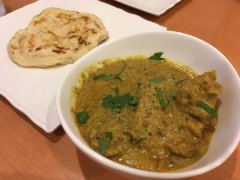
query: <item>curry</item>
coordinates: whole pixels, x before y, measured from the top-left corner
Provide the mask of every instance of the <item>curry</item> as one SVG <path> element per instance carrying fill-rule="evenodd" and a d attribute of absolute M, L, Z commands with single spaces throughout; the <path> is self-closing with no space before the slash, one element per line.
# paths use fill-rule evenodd
<path fill-rule="evenodd" d="M 161 53 L 156 53 L 149 58 L 138 56 L 125 59 L 109 60 L 103 61 L 100 67 L 91 68 L 85 73 L 81 74 L 79 84 L 73 90 L 75 101 L 72 109 L 77 126 L 81 135 L 90 147 L 104 156 L 114 161 L 131 167 L 149 171 L 162 172 L 167 172 L 177 170 L 188 166 L 199 160 L 206 152 L 217 123 L 217 96 L 222 90 L 222 86 L 216 82 L 216 73 L 214 70 L 198 75 L 188 67 L 163 58 Z"/>

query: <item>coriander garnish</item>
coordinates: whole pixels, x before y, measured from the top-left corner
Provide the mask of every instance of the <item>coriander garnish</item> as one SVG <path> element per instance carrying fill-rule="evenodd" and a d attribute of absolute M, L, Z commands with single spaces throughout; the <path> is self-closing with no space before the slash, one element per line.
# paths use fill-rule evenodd
<path fill-rule="evenodd" d="M 87 112 L 86 111 L 82 111 L 77 114 L 77 119 L 78 123 L 83 124 L 85 124 L 89 118 L 89 116 Z"/>
<path fill-rule="evenodd" d="M 159 83 L 164 80 L 166 80 L 166 78 L 161 76 L 162 77 L 159 77 L 152 79 L 149 80 L 150 83 L 155 83 L 153 84 Z"/>
<path fill-rule="evenodd" d="M 164 100 L 163 96 L 163 92 L 161 88 L 158 89 L 157 87 L 156 91 L 158 100 L 160 105 L 162 109 L 165 109 L 167 106 L 166 102 Z"/>
<path fill-rule="evenodd" d="M 183 79 L 175 81 L 175 84 L 178 85 L 187 80 L 188 79 Z"/>
<path fill-rule="evenodd" d="M 174 88 L 170 88 L 168 92 L 169 97 L 168 98 L 168 104 L 172 103 L 174 101 L 176 97 L 176 89 Z"/>
<path fill-rule="evenodd" d="M 100 140 L 99 145 L 99 151 L 101 155 L 105 155 L 106 152 L 109 146 L 110 142 L 112 138 L 113 137 L 112 132 L 108 131 L 110 132 L 106 132 L 105 136 L 106 136 L 104 139 Z"/>
<path fill-rule="evenodd" d="M 163 53 L 164 52 L 157 52 L 155 53 L 151 56 L 148 58 L 152 60 L 165 61 L 165 58 L 162 57 Z"/>
<path fill-rule="evenodd" d="M 131 96 L 130 93 L 126 93 L 122 95 L 116 94 L 116 96 L 108 95 L 103 98 L 102 102 L 102 106 L 107 109 L 108 108 L 114 109 L 118 109 L 120 110 L 128 106 L 132 106 L 137 104 L 137 100 L 135 96 Z"/>
<path fill-rule="evenodd" d="M 96 75 L 91 79 L 95 80 L 102 80 L 107 81 L 116 79 L 121 80 L 122 80 L 120 76 L 127 67 L 127 63 L 123 61 L 122 60 L 123 64 L 123 67 L 118 73 L 114 75 L 110 75 L 108 76 L 104 74 L 100 74 Z"/>
<path fill-rule="evenodd" d="M 213 118 L 217 117 L 217 111 L 213 108 L 204 102 L 200 100 L 199 99 L 196 103 L 198 107 L 202 108 L 203 109 L 207 112 L 208 112 L 211 117 Z"/>

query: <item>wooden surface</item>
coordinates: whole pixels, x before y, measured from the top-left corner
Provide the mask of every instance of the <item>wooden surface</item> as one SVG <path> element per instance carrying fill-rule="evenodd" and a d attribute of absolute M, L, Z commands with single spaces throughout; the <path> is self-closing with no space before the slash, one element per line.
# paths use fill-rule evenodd
<path fill-rule="evenodd" d="M 0 179 L 78 179 L 97 180 L 128 179 L 118 174 L 115 174 L 101 167 L 80 152 L 66 135 L 61 127 L 51 134 L 47 134 L 35 125 L 23 114 L 14 108 L 4 97 L 0 96 Z M 161 16 L 154 16 L 112 1 L 113 0 L 102 0 L 102 1 L 123 9 L 130 13 L 134 13 L 146 19 L 157 23 L 168 28 L 168 30 L 184 32 L 200 38 L 210 43 L 222 52 L 231 62 L 240 75 L 240 0 L 184 0 Z M 189 180 L 202 180 L 206 179 L 229 180 L 240 180 L 240 145 L 229 158 L 224 164 L 208 173 L 197 177 L 189 178 Z M 3 0 L 8 13 L 32 2 L 33 0 Z"/>

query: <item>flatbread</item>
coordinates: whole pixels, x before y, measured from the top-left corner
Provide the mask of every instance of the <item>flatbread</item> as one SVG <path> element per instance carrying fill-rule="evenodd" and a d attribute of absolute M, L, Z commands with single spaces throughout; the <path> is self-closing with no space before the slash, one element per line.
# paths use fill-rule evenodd
<path fill-rule="evenodd" d="M 80 57 L 92 49 L 99 45 L 99 43 L 108 38 L 108 33 L 100 19 L 95 15 L 88 13 L 83 13 L 72 11 L 64 10 L 57 8 L 48 8 L 35 17 L 33 17 L 27 28 L 19 30 L 11 39 L 7 47 L 9 55 L 13 61 L 22 66 L 31 67 L 47 67 L 59 64 L 66 64 L 75 62 Z"/>

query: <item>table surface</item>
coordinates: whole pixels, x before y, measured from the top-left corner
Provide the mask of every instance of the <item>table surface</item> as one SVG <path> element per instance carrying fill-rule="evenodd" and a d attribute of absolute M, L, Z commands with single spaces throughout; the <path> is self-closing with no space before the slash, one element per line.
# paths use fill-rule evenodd
<path fill-rule="evenodd" d="M 77 148 L 71 141 L 61 127 L 50 134 L 46 133 L 31 122 L 31 120 L 11 105 L 4 97 L 0 96 L 0 140 L 1 144 L 0 153 L 0 179 L 77 179 L 100 180 L 121 179 L 128 179 L 121 175 L 111 172 L 100 166 L 80 152 Z M 231 62 L 239 74 L 240 70 L 239 48 L 240 48 L 240 0 L 194 0 L 186 0 L 182 1 L 164 14 L 160 16 L 154 16 L 126 6 L 111 0 L 102 0 L 102 1 L 123 9 L 128 12 L 136 14 L 148 20 L 164 26 L 173 31 L 178 31 L 193 35 L 207 41 L 221 51 Z M 211 179 L 226 180 L 235 180 L 240 179 L 240 159 L 238 156 L 240 152 L 240 147 L 239 145 L 230 158 L 219 167 L 203 175 L 188 179 L 195 180 Z M 35 1 L 33 0 L 3 0 L 8 13 Z"/>

